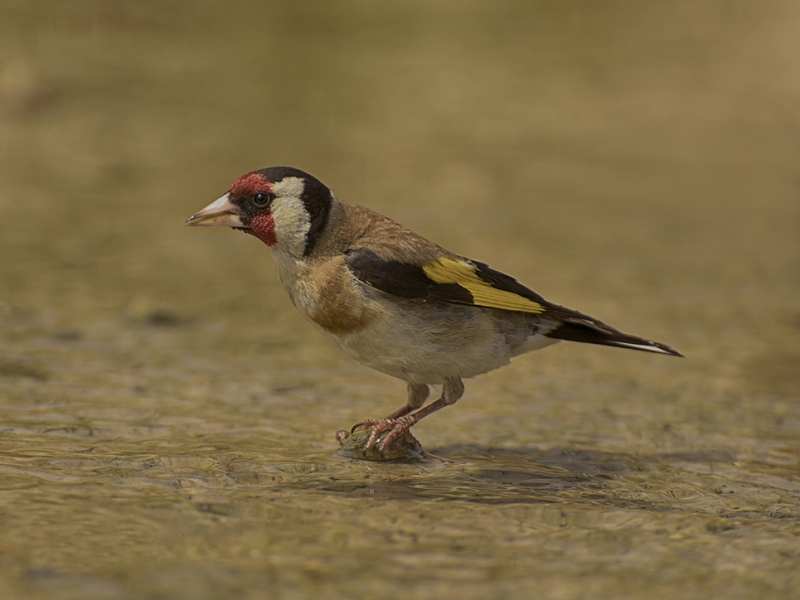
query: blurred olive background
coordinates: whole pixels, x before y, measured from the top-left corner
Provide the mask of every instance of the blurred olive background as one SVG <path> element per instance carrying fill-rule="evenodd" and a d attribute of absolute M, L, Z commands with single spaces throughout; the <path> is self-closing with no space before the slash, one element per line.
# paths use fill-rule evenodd
<path fill-rule="evenodd" d="M 456 597 L 629 598 L 800 597 L 800 304 L 800 4 L 792 0 L 606 1 L 215 2 L 175 0 L 0 1 L 0 593 L 6 598 Z M 419 463 L 392 465 L 348 461 L 336 455 L 333 433 L 365 418 L 384 416 L 403 402 L 404 385 L 354 364 L 326 345 L 293 309 L 277 281 L 268 251 L 253 238 L 228 231 L 186 229 L 182 223 L 247 171 L 281 163 L 304 169 L 328 184 L 340 198 L 377 209 L 451 249 L 510 273 L 552 301 L 587 312 L 623 329 L 668 343 L 688 355 L 684 360 L 566 344 L 516 360 L 510 367 L 468 383 L 464 400 L 420 425 L 416 433 L 433 457 Z"/>

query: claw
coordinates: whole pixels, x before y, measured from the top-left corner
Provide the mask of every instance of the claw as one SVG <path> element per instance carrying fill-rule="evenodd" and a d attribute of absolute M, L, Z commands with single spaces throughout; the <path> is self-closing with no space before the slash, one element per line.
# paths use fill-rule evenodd
<path fill-rule="evenodd" d="M 375 445 L 380 435 L 390 427 L 385 421 L 377 423 L 373 426 L 369 437 L 365 445 L 365 449 L 368 450 L 372 449 Z M 378 449 L 382 454 L 386 444 L 381 444 L 381 445 Z"/>
<path fill-rule="evenodd" d="M 388 433 L 383 440 L 379 449 L 382 453 L 398 438 L 409 431 L 410 427 L 416 423 L 415 419 L 406 416 L 395 419 Z"/>

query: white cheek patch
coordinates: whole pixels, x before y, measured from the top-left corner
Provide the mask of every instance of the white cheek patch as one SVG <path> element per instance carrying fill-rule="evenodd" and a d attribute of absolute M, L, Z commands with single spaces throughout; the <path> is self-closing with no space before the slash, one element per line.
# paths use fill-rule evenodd
<path fill-rule="evenodd" d="M 296 256 L 302 256 L 305 249 L 308 234 L 311 224 L 310 216 L 306 209 L 302 199 L 304 184 L 302 179 L 294 177 L 289 177 L 273 185 L 273 192 L 277 195 L 272 204 L 272 212 L 275 224 L 275 231 L 277 246 Z"/>

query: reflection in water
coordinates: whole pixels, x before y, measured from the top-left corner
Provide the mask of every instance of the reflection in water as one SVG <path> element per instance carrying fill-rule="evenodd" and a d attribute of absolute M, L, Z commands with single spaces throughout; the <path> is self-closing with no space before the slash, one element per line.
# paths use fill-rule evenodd
<path fill-rule="evenodd" d="M 797 287 L 797 27 L 800 17 L 797 2 L 535 3 L 242 3 L 238 4 L 8 2 L 0 22 L 0 240 L 0 597 L 7 598 L 457 597 L 462 598 L 790 598 L 798 595 L 800 521 Z M 291 164 L 319 175 L 342 198 L 377 209 L 462 254 L 479 257 L 546 296 L 686 350 L 687 360 L 674 362 L 593 349 L 554 347 L 472 382 L 464 399 L 415 431 L 428 453 L 416 461 L 374 464 L 341 457 L 334 431 L 393 410 L 404 392 L 395 382 L 354 365 L 320 342 L 283 297 L 269 260 L 253 240 L 238 235 L 199 235 L 182 227 L 185 214 L 214 198 L 238 173 L 270 164 Z"/>

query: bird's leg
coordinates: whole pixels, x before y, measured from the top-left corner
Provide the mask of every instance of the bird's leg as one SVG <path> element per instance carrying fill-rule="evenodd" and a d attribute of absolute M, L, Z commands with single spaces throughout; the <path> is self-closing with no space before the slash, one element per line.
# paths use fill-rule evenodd
<path fill-rule="evenodd" d="M 379 449 L 383 452 L 395 440 L 423 418 L 447 406 L 455 403 L 464 393 L 464 386 L 461 378 L 448 378 L 444 384 L 441 397 L 426 407 L 420 409 L 415 412 L 408 414 L 414 408 L 410 408 L 412 384 L 409 384 L 409 404 L 387 418 L 377 421 L 366 421 L 355 426 L 354 429 L 361 427 L 373 427 L 365 447 L 368 451 L 373 447 L 382 433 L 389 432 L 382 441 Z"/>
<path fill-rule="evenodd" d="M 420 408 L 428 398 L 430 391 L 427 384 L 420 384 L 407 383 L 407 404 L 389 415 L 386 419 L 391 420 L 402 417 Z"/>

